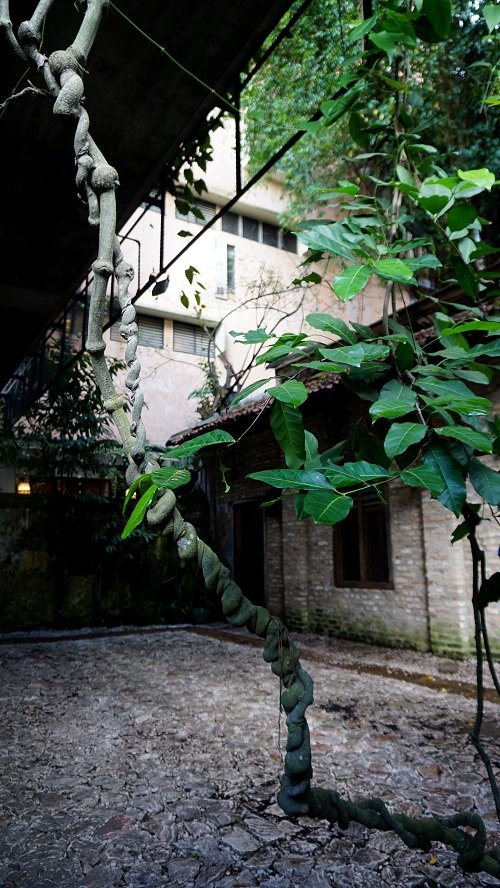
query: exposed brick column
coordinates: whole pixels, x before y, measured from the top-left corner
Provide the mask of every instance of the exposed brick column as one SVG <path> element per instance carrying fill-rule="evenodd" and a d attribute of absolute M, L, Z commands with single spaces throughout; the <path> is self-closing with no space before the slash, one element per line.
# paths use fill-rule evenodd
<path fill-rule="evenodd" d="M 445 654 L 449 656 L 464 656 L 470 652 L 470 594 L 467 581 L 468 575 L 465 544 L 461 543 L 450 546 L 451 534 L 458 520 L 438 502 L 423 493 L 422 498 L 423 532 L 426 580 L 427 584 L 431 650 L 437 654 Z"/>

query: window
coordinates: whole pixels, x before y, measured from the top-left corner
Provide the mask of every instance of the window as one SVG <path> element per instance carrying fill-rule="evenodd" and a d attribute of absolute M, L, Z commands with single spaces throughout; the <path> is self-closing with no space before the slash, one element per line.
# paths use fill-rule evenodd
<path fill-rule="evenodd" d="M 235 247 L 232 245 L 227 245 L 226 252 L 226 286 L 227 292 L 234 292 L 235 288 Z"/>
<path fill-rule="evenodd" d="M 151 316 L 140 314 L 137 315 L 138 331 L 138 345 L 141 346 L 156 348 L 163 348 L 164 342 L 164 323 L 162 317 Z"/>
<path fill-rule="evenodd" d="M 211 343 L 209 336 L 203 328 L 192 324 L 174 321 L 173 324 L 173 350 L 203 356 L 208 356 Z"/>
<path fill-rule="evenodd" d="M 250 217 L 243 216 L 243 237 L 258 242 L 260 239 L 259 235 L 260 231 L 260 224 L 257 220 L 249 218 Z"/>
<path fill-rule="evenodd" d="M 262 239 L 264 244 L 275 247 L 279 247 L 279 230 L 276 226 L 269 223 L 264 222 L 262 225 Z"/>
<path fill-rule="evenodd" d="M 381 502 L 374 491 L 364 491 L 354 496 L 354 505 L 346 519 L 334 528 L 334 569 L 336 586 L 356 586 L 383 585 L 387 586 L 391 584 L 389 555 L 388 510 L 386 505 Z"/>
<path fill-rule="evenodd" d="M 187 214 L 185 214 L 179 211 L 177 207 L 175 212 L 176 218 L 180 219 L 188 223 L 194 223 L 200 225 L 205 225 L 207 222 L 212 220 L 219 208 L 213 203 L 200 199 L 195 199 L 193 203 L 197 211 L 196 215 L 191 209 Z"/>
<path fill-rule="evenodd" d="M 281 232 L 277 225 L 267 222 L 263 222 L 245 215 L 241 215 L 231 212 L 227 212 L 222 216 L 221 223 L 222 230 L 228 233 L 268 245 L 280 249 L 290 252 L 297 253 L 297 237 L 288 231 Z"/>
<path fill-rule="evenodd" d="M 147 347 L 158 348 L 163 348 L 164 344 L 164 322 L 162 317 L 143 315 L 145 314 L 137 314 L 138 334 L 138 345 Z M 110 328 L 110 338 L 114 341 L 123 341 L 119 333 L 121 321 L 117 320 Z"/>
<path fill-rule="evenodd" d="M 297 251 L 297 239 L 295 235 L 285 230 L 282 234 L 282 248 L 286 251 L 296 253 Z"/>
<path fill-rule="evenodd" d="M 239 235 L 239 225 L 240 217 L 236 213 L 228 212 L 223 215 L 221 220 L 222 226 L 222 230 L 230 234 Z"/>

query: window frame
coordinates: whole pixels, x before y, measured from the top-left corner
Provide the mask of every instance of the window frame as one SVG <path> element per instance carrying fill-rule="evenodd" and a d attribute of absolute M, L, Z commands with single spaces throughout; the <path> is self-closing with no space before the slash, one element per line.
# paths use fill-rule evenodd
<path fill-rule="evenodd" d="M 361 491 L 353 495 L 357 517 L 358 556 L 360 571 L 360 580 L 345 579 L 343 575 L 344 559 L 342 541 L 342 521 L 333 527 L 333 573 L 334 587 L 338 589 L 358 588 L 363 589 L 394 589 L 393 562 L 392 554 L 391 535 L 390 505 L 388 501 L 384 503 L 380 501 L 375 493 L 371 491 Z M 366 579 L 366 566 L 368 559 L 368 551 L 366 543 L 366 523 L 363 519 L 367 512 L 377 504 L 384 516 L 385 537 L 387 564 L 387 580 Z M 363 509 L 363 498 L 366 500 Z"/>
<path fill-rule="evenodd" d="M 203 328 L 195 323 L 173 319 L 172 324 L 172 351 L 174 352 L 199 358 L 211 359 L 213 355 L 213 344 L 208 335 Z M 182 326 L 186 333 L 188 328 L 193 332 L 195 349 L 188 351 L 181 349 L 175 347 L 175 337 L 176 327 Z M 197 350 L 198 340 L 202 338 L 205 335 L 207 342 L 207 347 L 206 351 L 202 350 Z"/>

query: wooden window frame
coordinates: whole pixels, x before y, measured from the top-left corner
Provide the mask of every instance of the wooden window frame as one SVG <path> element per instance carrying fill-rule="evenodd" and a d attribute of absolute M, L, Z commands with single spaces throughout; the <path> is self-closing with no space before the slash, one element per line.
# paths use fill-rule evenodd
<path fill-rule="evenodd" d="M 382 503 L 371 490 L 353 495 L 357 515 L 360 576 L 359 580 L 345 579 L 342 575 L 343 564 L 342 533 L 342 521 L 333 528 L 334 587 L 339 589 L 352 588 L 375 589 L 394 589 L 392 552 L 390 528 L 390 508 L 388 503 Z M 365 539 L 367 530 L 363 517 L 372 506 L 378 506 L 385 516 L 385 534 L 388 580 L 366 579 L 368 555 Z M 366 501 L 368 496 L 373 497 L 372 501 Z M 366 499 L 363 507 L 363 497 Z"/>

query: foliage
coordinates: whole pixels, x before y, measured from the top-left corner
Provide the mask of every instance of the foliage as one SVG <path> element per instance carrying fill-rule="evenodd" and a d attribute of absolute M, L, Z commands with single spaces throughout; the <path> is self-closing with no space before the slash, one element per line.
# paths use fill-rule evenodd
<path fill-rule="evenodd" d="M 122 534 L 122 539 L 127 538 L 141 523 L 158 490 L 165 489 L 174 490 L 189 483 L 191 476 L 190 471 L 185 468 L 168 465 L 149 473 L 140 476 L 129 486 L 123 508 L 124 513 L 130 501 L 139 491 L 140 497 L 127 522 Z M 167 449 L 164 456 L 169 460 L 180 461 L 188 461 L 200 451 L 209 446 L 234 443 L 234 438 L 228 433 L 220 430 L 216 430 L 196 437 L 182 444 Z"/>
<path fill-rule="evenodd" d="M 2 430 L 1 453 L 4 464 L 15 463 L 19 473 L 38 479 L 68 478 L 84 474 L 100 477 L 110 473 L 105 461 L 106 454 L 120 453 L 117 443 L 113 436 L 108 415 L 104 409 L 100 392 L 92 373 L 90 359 L 87 354 L 83 354 L 67 368 L 61 376 L 56 378 L 39 401 L 34 404 L 22 419 L 11 429 L 4 425 Z M 115 359 L 109 367 L 113 377 L 124 365 Z"/>
<path fill-rule="evenodd" d="M 271 427 L 283 451 L 287 467 L 308 478 L 301 490 L 281 468 L 250 476 L 279 487 L 299 489 L 296 495 L 298 517 L 312 516 L 316 522 L 333 524 L 343 519 L 353 505 L 352 495 L 370 485 L 378 489 L 397 477 L 407 484 L 425 487 L 458 517 L 465 506 L 467 477 L 478 495 L 495 509 L 500 505 L 500 476 L 477 458 L 487 453 L 500 452 L 499 422 L 489 418 L 493 402 L 479 392 L 491 381 L 494 369 L 490 362 L 500 355 L 500 317 L 489 312 L 496 293 L 496 272 L 484 268 L 484 258 L 495 251 L 480 239 L 486 221 L 477 210 L 477 198 L 489 193 L 495 184 L 495 176 L 487 168 L 444 170 L 435 146 L 422 142 L 419 125 L 410 131 L 408 76 L 411 49 L 421 47 L 418 38 L 435 39 L 435 35 L 448 36 L 447 4 L 417 5 L 413 12 L 404 12 L 405 6 L 387 3 L 356 32 L 371 46 L 364 53 L 365 64 L 345 71 L 343 95 L 324 106 L 316 128 L 325 130 L 341 114 L 360 114 L 346 99 L 354 99 L 357 109 L 365 109 L 376 86 L 393 114 L 389 120 L 364 127 L 367 136 L 381 138 L 378 151 L 352 158 L 359 166 L 367 159 L 384 172 L 384 179 L 372 171 L 317 191 L 318 197 L 339 221 L 307 221 L 298 226 L 298 236 L 309 249 L 306 264 L 325 257 L 343 265 L 330 282 L 334 293 L 342 302 L 353 299 L 374 275 L 385 289 L 383 333 L 322 314 L 308 315 L 310 326 L 336 338 L 321 344 L 303 334 L 268 335 L 261 363 L 291 356 L 288 373 L 308 371 L 338 374 L 353 392 L 363 397 L 385 464 L 370 466 L 361 458 L 366 442 L 352 445 L 351 461 L 342 466 L 321 460 L 317 442 L 305 430 L 299 408 L 307 395 L 304 385 L 294 401 L 289 387 L 302 385 L 296 379 L 270 391 L 275 400 L 271 413 Z M 435 337 L 423 342 L 413 333 L 410 320 L 403 326 L 396 318 L 396 305 L 406 301 L 408 286 L 418 296 L 420 276 L 431 273 L 436 287 L 454 283 L 463 291 L 466 303 L 449 305 L 433 297 Z M 458 324 L 452 317 L 459 311 Z"/>
<path fill-rule="evenodd" d="M 481 166 L 481 158 L 488 157 L 491 169 L 500 171 L 500 116 L 498 112 L 498 37 L 495 27 L 495 7 L 482 1 L 460 0 L 454 4 L 450 22 L 450 3 L 416 3 L 408 28 L 397 3 L 379 3 L 371 20 L 351 28 L 359 13 L 359 3 L 314 0 L 294 26 L 291 38 L 284 41 L 244 92 L 243 101 L 246 118 L 246 142 L 252 169 L 260 166 L 290 137 L 292 128 L 304 127 L 308 132 L 279 163 L 286 177 L 287 190 L 294 193 L 288 218 L 296 219 L 315 206 L 315 188 L 328 186 L 333 177 L 350 177 L 354 165 L 373 166 L 374 160 L 368 153 L 384 150 L 385 126 L 392 118 L 399 91 L 405 89 L 405 114 L 413 117 L 411 128 L 446 155 L 452 146 L 457 167 L 474 168 Z M 370 95 L 359 95 L 357 78 L 348 82 L 359 55 L 370 66 L 376 49 L 386 52 L 387 62 L 370 81 Z M 412 61 L 405 85 L 398 83 L 398 54 L 402 48 L 412 49 Z M 323 128 L 318 108 L 323 116 L 330 115 L 331 127 Z M 491 218 L 497 209 L 491 200 L 486 202 Z M 360 146 L 367 155 L 360 161 L 354 158 Z M 380 175 L 382 157 L 375 161 Z M 352 109 L 346 126 L 345 110 Z M 447 22 L 445 32 L 440 19 Z M 306 123 L 315 114 L 317 119 Z"/>

